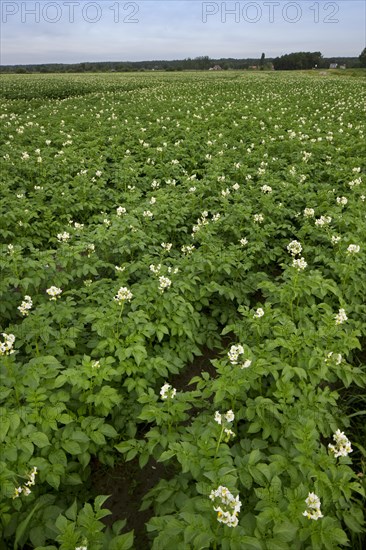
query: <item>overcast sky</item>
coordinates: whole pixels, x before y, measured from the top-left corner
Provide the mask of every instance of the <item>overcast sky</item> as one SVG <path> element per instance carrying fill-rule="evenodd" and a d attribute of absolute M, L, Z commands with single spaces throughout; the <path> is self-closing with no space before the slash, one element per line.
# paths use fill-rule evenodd
<path fill-rule="evenodd" d="M 366 44 L 366 3 L 362 0 L 301 0 L 213 1 L 191 0 L 92 0 L 43 0 L 35 1 L 1 0 L 1 64 L 54 63 L 73 63 L 87 61 L 131 61 L 161 59 L 181 59 L 206 55 L 212 58 L 231 57 L 235 58 L 260 57 L 263 51 L 268 58 L 296 51 L 321 51 L 325 57 L 337 56 L 358 56 Z"/>

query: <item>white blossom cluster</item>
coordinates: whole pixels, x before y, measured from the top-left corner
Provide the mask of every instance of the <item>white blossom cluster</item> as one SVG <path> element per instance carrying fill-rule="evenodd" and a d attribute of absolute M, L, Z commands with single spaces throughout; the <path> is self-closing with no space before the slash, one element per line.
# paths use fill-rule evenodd
<path fill-rule="evenodd" d="M 69 233 L 65 231 L 65 232 L 57 234 L 57 239 L 61 242 L 68 242 L 70 238 L 71 237 Z"/>
<path fill-rule="evenodd" d="M 271 186 L 264 184 L 261 188 L 262 193 L 267 194 L 273 193 L 272 192 L 272 187 L 269 187 Z"/>
<path fill-rule="evenodd" d="M 314 217 L 315 213 L 314 209 L 312 208 L 305 208 L 303 212 L 304 217 Z"/>
<path fill-rule="evenodd" d="M 37 467 L 33 467 L 33 469 L 27 474 L 28 480 L 23 486 L 16 487 L 14 492 L 13 499 L 17 498 L 21 495 L 19 494 L 25 494 L 23 495 L 28 496 L 31 492 L 30 487 L 34 485 L 35 485 L 35 477 L 37 474 Z"/>
<path fill-rule="evenodd" d="M 49 296 L 50 296 L 50 300 L 55 301 L 59 298 L 62 292 L 63 291 L 59 288 L 55 286 L 53 286 L 46 290 L 46 291 Z"/>
<path fill-rule="evenodd" d="M 223 486 L 219 486 L 216 490 L 212 490 L 209 497 L 214 503 L 214 509 L 217 513 L 217 521 L 226 525 L 229 527 L 236 527 L 238 524 L 238 518 L 237 516 L 240 511 L 241 503 L 239 499 L 239 494 L 235 498 L 232 494 L 227 488 Z"/>
<path fill-rule="evenodd" d="M 241 246 L 243 246 L 243 247 L 247 245 L 248 243 L 248 242 L 247 238 L 241 238 L 239 242 L 240 242 Z"/>
<path fill-rule="evenodd" d="M 3 355 L 10 355 L 14 353 L 13 346 L 13 345 L 15 341 L 15 336 L 12 334 L 1 333 L 4 340 L 4 342 L 0 342 L 0 356 Z"/>
<path fill-rule="evenodd" d="M 23 316 L 27 316 L 28 315 L 31 308 L 32 308 L 33 304 L 31 297 L 29 295 L 25 295 L 23 300 L 20 306 L 17 308 Z"/>
<path fill-rule="evenodd" d="M 292 267 L 293 267 L 299 271 L 300 271 L 304 270 L 307 266 L 308 265 L 304 258 L 302 257 L 298 259 L 294 258 L 293 260 Z"/>
<path fill-rule="evenodd" d="M 160 276 L 159 279 L 159 289 L 162 293 L 171 286 L 171 280 L 168 278 L 164 276 Z"/>
<path fill-rule="evenodd" d="M 301 245 L 298 241 L 294 240 L 287 245 L 287 249 L 289 253 L 293 256 L 295 256 L 301 253 L 302 249 L 302 247 Z"/>
<path fill-rule="evenodd" d="M 348 184 L 350 188 L 353 188 L 355 186 L 361 185 L 362 181 L 361 177 L 360 177 L 353 180 L 348 183 Z"/>
<path fill-rule="evenodd" d="M 238 344 L 239 345 L 232 345 L 227 355 L 232 365 L 237 365 L 239 362 L 239 356 L 244 354 L 244 349 L 242 345 Z M 240 362 L 243 361 L 241 365 L 241 369 L 247 368 L 251 365 L 252 361 L 249 359 L 243 360 L 243 358 L 241 358 Z"/>
<path fill-rule="evenodd" d="M 264 221 L 264 217 L 263 214 L 259 213 L 261 214 L 255 214 L 253 217 L 255 223 L 259 223 L 259 224 L 263 222 Z"/>
<path fill-rule="evenodd" d="M 126 287 L 121 287 L 114 298 L 115 301 L 120 305 L 126 301 L 130 302 L 133 296 L 132 292 Z"/>
<path fill-rule="evenodd" d="M 333 436 L 333 440 L 335 441 L 336 445 L 328 444 L 329 450 L 334 454 L 335 458 L 340 457 L 344 457 L 353 451 L 352 447 L 350 442 L 343 432 L 338 429 Z"/>
<path fill-rule="evenodd" d="M 354 254 L 359 252 L 360 250 L 360 246 L 355 244 L 350 244 L 347 249 L 347 254 Z"/>
<path fill-rule="evenodd" d="M 172 243 L 167 243 L 163 242 L 162 244 L 161 242 L 161 246 L 164 250 L 169 251 L 170 251 L 172 247 Z"/>
<path fill-rule="evenodd" d="M 95 250 L 95 245 L 92 243 L 91 243 L 87 245 L 86 250 L 88 257 L 90 257 L 93 252 L 94 254 Z"/>
<path fill-rule="evenodd" d="M 331 223 L 332 219 L 330 216 L 321 216 L 321 217 L 316 219 L 315 222 L 316 225 L 321 226 L 328 225 Z"/>
<path fill-rule="evenodd" d="M 220 425 L 222 424 L 222 420 L 227 421 L 225 422 L 231 423 L 234 421 L 235 417 L 235 416 L 232 410 L 227 411 L 223 416 L 219 411 L 214 412 L 216 413 L 215 414 L 214 420 Z"/>
<path fill-rule="evenodd" d="M 331 243 L 334 245 L 338 244 L 341 240 L 341 237 L 338 235 L 332 235 L 331 239 Z"/>
<path fill-rule="evenodd" d="M 223 430 L 222 432 L 225 436 L 225 441 L 229 441 L 230 437 L 235 437 L 235 433 L 229 428 L 226 426 L 234 421 L 235 417 L 235 416 L 232 410 L 228 410 L 225 414 L 222 415 L 219 411 L 216 411 L 215 414 L 214 419 L 218 424 L 223 426 Z"/>
<path fill-rule="evenodd" d="M 205 211 L 201 213 L 201 218 L 198 218 L 197 220 L 197 224 L 193 226 L 192 231 L 192 237 L 193 237 L 195 233 L 199 232 L 201 228 L 209 223 L 208 219 L 208 213 L 209 212 Z"/>
<path fill-rule="evenodd" d="M 181 252 L 182 250 L 183 254 L 188 255 L 192 253 L 194 251 L 195 247 L 194 245 L 184 245 L 181 248 Z"/>
<path fill-rule="evenodd" d="M 126 208 L 125 208 L 121 206 L 119 206 L 116 210 L 117 216 L 121 217 L 123 215 L 126 213 Z"/>
<path fill-rule="evenodd" d="M 239 356 L 240 355 L 244 354 L 244 349 L 242 345 L 238 344 L 239 345 L 232 345 L 228 353 L 228 357 L 231 363 L 231 364 L 235 365 L 238 364 L 238 360 Z"/>
<path fill-rule="evenodd" d="M 160 395 L 163 400 L 170 398 L 173 399 L 175 396 L 177 392 L 178 391 L 169 384 L 167 383 L 162 386 L 160 391 Z"/>
<path fill-rule="evenodd" d="M 343 206 L 344 206 L 348 203 L 348 199 L 346 197 L 342 196 L 343 197 L 337 197 L 336 200 L 337 204 L 339 204 Z"/>
<path fill-rule="evenodd" d="M 348 320 L 348 318 L 344 309 L 342 308 L 340 308 L 338 314 L 335 315 L 335 321 L 336 325 L 342 324 L 343 323 Z"/>
<path fill-rule="evenodd" d="M 260 317 L 264 316 L 264 310 L 262 308 L 258 308 L 254 314 L 253 317 L 256 318 L 262 318 Z"/>
<path fill-rule="evenodd" d="M 309 493 L 308 496 L 305 501 L 307 508 L 303 513 L 303 515 L 309 519 L 316 520 L 323 517 L 323 514 L 322 514 L 320 509 L 321 505 L 319 497 L 314 493 Z"/>
<path fill-rule="evenodd" d="M 150 271 L 156 275 L 160 273 L 161 269 L 161 264 L 156 264 L 158 265 L 151 264 L 149 267 Z"/>
<path fill-rule="evenodd" d="M 332 361 L 334 361 L 336 365 L 337 365 L 341 364 L 342 360 L 342 355 L 338 353 L 338 354 L 333 352 L 329 352 L 326 357 L 325 362 Z"/>

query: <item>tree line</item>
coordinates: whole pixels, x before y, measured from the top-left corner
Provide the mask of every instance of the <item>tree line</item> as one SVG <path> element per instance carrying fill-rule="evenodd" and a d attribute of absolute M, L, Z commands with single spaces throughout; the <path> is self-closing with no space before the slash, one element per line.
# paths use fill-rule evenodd
<path fill-rule="evenodd" d="M 296 52 L 273 58 L 265 58 L 264 52 L 260 58 L 245 58 L 241 59 L 229 58 L 212 59 L 208 56 L 202 56 L 180 60 L 159 60 L 131 62 L 127 61 L 113 62 L 109 61 L 103 62 L 86 62 L 69 64 L 63 63 L 30 64 L 24 65 L 0 65 L 0 72 L 5 73 L 78 73 L 147 71 L 158 70 L 163 71 L 208 70 L 218 65 L 222 70 L 248 70 L 252 69 L 265 70 L 296 70 L 318 68 L 328 68 L 331 63 L 345 64 L 349 68 L 364 66 L 362 54 L 358 57 L 341 57 L 323 58 L 321 52 Z"/>

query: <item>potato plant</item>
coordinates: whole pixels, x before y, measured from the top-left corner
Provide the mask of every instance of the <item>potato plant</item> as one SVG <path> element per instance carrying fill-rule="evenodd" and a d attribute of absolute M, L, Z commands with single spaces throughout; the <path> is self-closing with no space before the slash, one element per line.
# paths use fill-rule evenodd
<path fill-rule="evenodd" d="M 0 130 L 1 193 L 0 244 L 1 492 L 0 549 L 123 550 L 138 548 L 124 516 L 107 527 L 108 495 L 94 495 L 91 479 L 96 461 L 108 470 L 135 459 L 143 469 L 151 460 L 168 465 L 172 474 L 161 479 L 142 499 L 140 508 L 153 510 L 145 528 L 151 549 L 295 550 L 361 548 L 364 540 L 365 470 L 365 428 L 360 420 L 365 413 L 366 272 L 365 161 L 365 88 L 363 80 L 302 74 L 224 72 L 216 74 L 2 75 Z M 189 376 L 191 365 L 206 350 L 215 350 L 215 359 L 207 360 L 200 373 Z M 191 379 L 188 387 L 178 381 L 183 374 Z"/>

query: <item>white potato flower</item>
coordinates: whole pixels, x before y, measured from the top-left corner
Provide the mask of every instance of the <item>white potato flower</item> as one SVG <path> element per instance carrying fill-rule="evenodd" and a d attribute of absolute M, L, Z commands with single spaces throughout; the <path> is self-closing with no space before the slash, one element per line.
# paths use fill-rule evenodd
<path fill-rule="evenodd" d="M 170 398 L 173 399 L 175 396 L 177 392 L 178 391 L 169 384 L 167 383 L 162 386 L 160 391 L 160 395 L 163 400 Z"/>

